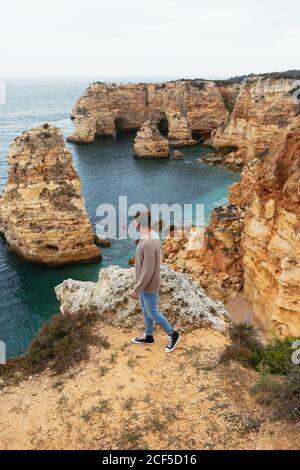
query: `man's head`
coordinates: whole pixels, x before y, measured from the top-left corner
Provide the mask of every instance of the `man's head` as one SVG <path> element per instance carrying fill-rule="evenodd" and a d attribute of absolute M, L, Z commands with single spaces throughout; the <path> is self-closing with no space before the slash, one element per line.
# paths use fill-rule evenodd
<path fill-rule="evenodd" d="M 135 218 L 137 226 L 137 230 L 140 231 L 141 234 L 151 231 L 151 212 L 149 211 L 142 212 L 138 211 L 135 216 Z"/>

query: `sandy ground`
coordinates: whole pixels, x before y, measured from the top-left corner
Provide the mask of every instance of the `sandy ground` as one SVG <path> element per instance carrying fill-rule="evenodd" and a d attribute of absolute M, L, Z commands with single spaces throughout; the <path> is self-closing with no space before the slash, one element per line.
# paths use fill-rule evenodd
<path fill-rule="evenodd" d="M 156 343 L 150 346 L 135 345 L 130 343 L 130 338 L 136 333 L 127 329 L 123 331 L 99 324 L 95 328 L 98 333 L 107 337 L 111 345 L 105 350 L 92 347 L 89 361 L 61 376 L 51 376 L 48 371 L 16 385 L 7 387 L 0 391 L 1 408 L 0 423 L 1 428 L 0 449 L 134 449 L 138 448 L 153 449 L 285 449 L 300 448 L 299 438 L 300 426 L 271 421 L 266 410 L 262 410 L 249 390 L 257 380 L 257 374 L 234 363 L 218 365 L 219 355 L 227 340 L 222 334 L 208 330 L 196 330 L 184 335 L 177 350 L 170 354 L 164 353 L 166 338 L 159 330 L 156 335 Z"/>

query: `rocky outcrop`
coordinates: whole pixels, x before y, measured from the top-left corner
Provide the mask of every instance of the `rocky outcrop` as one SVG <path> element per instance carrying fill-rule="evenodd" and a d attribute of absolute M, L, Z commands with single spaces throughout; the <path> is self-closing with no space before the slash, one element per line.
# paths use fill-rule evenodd
<path fill-rule="evenodd" d="M 98 282 L 84 282 L 68 279 L 54 289 L 61 304 L 60 311 L 65 314 L 82 312 L 83 316 L 88 311 L 96 311 L 103 321 L 116 326 L 130 326 L 142 322 L 139 302 L 130 298 L 128 293 L 133 289 L 135 281 L 134 268 L 123 269 L 118 266 L 111 266 L 100 271 Z M 221 303 L 211 300 L 204 292 L 202 288 L 185 275 L 172 270 L 164 263 L 161 268 L 161 284 L 159 306 L 162 312 L 167 315 L 169 320 L 181 329 L 188 328 L 211 327 L 220 331 L 225 331 L 229 322 L 228 314 Z"/>
<path fill-rule="evenodd" d="M 239 93 L 235 101 L 234 107 L 227 124 L 221 126 L 216 132 L 212 139 L 212 144 L 220 156 L 224 164 L 235 169 L 244 165 L 256 158 L 262 158 L 266 153 L 271 142 L 283 132 L 296 126 L 299 121 L 299 105 L 295 104 L 293 97 L 293 93 L 297 87 L 295 80 L 287 79 L 276 79 L 263 77 L 244 81 L 240 87 Z"/>
<path fill-rule="evenodd" d="M 163 137 L 157 128 L 155 124 L 153 124 L 149 121 L 146 121 L 141 129 L 137 133 L 134 143 L 134 155 L 138 157 L 147 157 L 160 158 L 169 156 L 169 143 L 168 139 Z"/>
<path fill-rule="evenodd" d="M 218 151 L 215 153 L 211 152 L 206 154 L 201 155 L 199 159 L 200 162 L 210 166 L 216 166 L 220 165 L 228 167 L 232 170 L 237 171 L 241 171 L 243 164 L 243 160 L 241 157 L 237 156 L 235 152 L 231 152 L 227 154 L 223 154 L 222 151 Z"/>
<path fill-rule="evenodd" d="M 89 221 L 80 190 L 80 180 L 73 166 L 71 154 L 65 146 L 63 136 L 59 128 L 46 125 L 32 129 L 16 138 L 10 147 L 8 155 L 9 174 L 6 186 L 0 198 L 0 229 L 12 249 L 28 260 L 49 265 L 58 265 L 76 262 L 84 262 L 99 259 L 101 254 L 94 244 L 92 227 Z"/>
<path fill-rule="evenodd" d="M 244 214 L 242 209 L 235 205 L 231 204 L 227 206 L 215 208 L 212 212 L 211 221 L 205 230 L 201 249 L 194 249 L 191 243 L 193 235 L 195 237 L 195 229 L 193 228 L 188 231 L 185 236 L 175 236 L 171 234 L 165 241 L 163 253 L 165 262 L 169 264 L 175 269 L 187 273 L 196 281 L 203 286 L 211 297 L 225 301 L 228 297 L 233 295 L 242 289 L 243 283 L 242 255 L 241 250 L 241 238 L 243 226 L 243 220 Z"/>
<path fill-rule="evenodd" d="M 112 136 L 117 130 L 128 131 L 135 131 L 142 127 L 144 122 L 148 120 L 157 125 L 158 129 L 169 139 L 171 146 L 191 145 L 209 138 L 212 132 L 225 122 L 230 114 L 224 102 L 223 96 L 217 84 L 211 81 L 197 80 L 179 80 L 165 83 L 113 84 L 97 82 L 90 85 L 74 107 L 71 116 L 74 121 L 75 131 L 67 140 L 78 143 L 86 143 L 93 142 L 96 136 Z"/>

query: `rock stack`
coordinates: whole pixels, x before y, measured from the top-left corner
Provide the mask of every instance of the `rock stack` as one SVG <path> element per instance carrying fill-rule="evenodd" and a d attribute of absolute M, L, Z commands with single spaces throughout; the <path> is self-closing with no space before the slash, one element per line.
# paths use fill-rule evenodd
<path fill-rule="evenodd" d="M 169 156 L 169 143 L 168 139 L 163 137 L 157 128 L 155 124 L 151 123 L 150 121 L 146 121 L 143 126 L 138 132 L 134 142 L 134 155 L 137 157 L 144 157 L 161 158 Z"/>
<path fill-rule="evenodd" d="M 80 188 L 80 180 L 72 164 L 72 156 L 65 145 L 63 135 L 58 128 L 44 124 L 43 126 L 31 129 L 15 139 L 9 149 L 8 158 L 9 171 L 7 184 L 0 198 L 0 229 L 12 250 L 27 260 L 53 266 L 79 262 L 84 262 L 101 259 L 100 252 L 94 243 L 93 230 L 88 218 Z"/>

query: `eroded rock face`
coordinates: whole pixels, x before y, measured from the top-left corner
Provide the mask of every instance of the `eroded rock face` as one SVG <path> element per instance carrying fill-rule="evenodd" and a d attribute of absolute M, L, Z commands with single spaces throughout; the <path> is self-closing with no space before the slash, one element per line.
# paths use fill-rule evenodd
<path fill-rule="evenodd" d="M 77 143 L 86 143 L 93 142 L 96 136 L 112 136 L 116 130 L 131 131 L 135 131 L 142 127 L 145 121 L 150 120 L 158 127 L 169 140 L 171 145 L 176 146 L 195 144 L 197 140 L 203 141 L 210 137 L 212 132 L 225 122 L 229 114 L 219 87 L 213 81 L 193 80 L 180 80 L 172 82 L 160 83 L 121 84 L 119 85 L 99 82 L 91 84 L 76 104 L 72 112 L 72 117 L 74 121 L 75 133 L 67 139 Z"/>
<path fill-rule="evenodd" d="M 65 146 L 62 133 L 58 128 L 46 125 L 32 129 L 16 138 L 10 147 L 8 155 L 9 172 L 7 184 L 0 198 L 0 229 L 12 249 L 28 260 L 49 265 L 58 265 L 76 262 L 83 262 L 100 259 L 100 252 L 95 245 L 92 228 L 88 218 L 84 203 L 80 190 L 80 180 L 73 166 L 71 154 Z"/>
<path fill-rule="evenodd" d="M 56 295 L 61 304 L 60 310 L 63 314 L 80 312 L 84 313 L 91 310 L 96 311 L 105 322 L 118 326 L 131 326 L 143 323 L 139 302 L 130 298 L 128 293 L 133 289 L 135 280 L 134 268 L 123 269 L 118 266 L 111 266 L 100 271 L 98 282 L 83 282 L 70 279 L 66 280 L 55 288 Z M 161 268 L 161 284 L 159 306 L 161 310 L 176 327 L 185 328 L 211 327 L 220 331 L 226 331 L 229 321 L 228 314 L 221 303 L 211 300 L 204 292 L 202 288 L 185 275 L 174 271 L 164 263 Z"/>
<path fill-rule="evenodd" d="M 241 202 L 246 208 L 244 233 L 242 242 L 244 275 L 244 288 L 246 297 L 252 306 L 255 317 L 264 327 L 275 329 L 285 335 L 300 335 L 300 128 L 299 128 L 274 142 L 270 147 L 270 152 L 264 161 L 257 160 L 244 169 L 240 185 Z"/>
<path fill-rule="evenodd" d="M 245 80 L 240 87 L 239 93 L 236 99 L 232 113 L 227 123 L 219 128 L 213 137 L 212 141 L 214 147 L 222 158 L 224 164 L 234 169 L 241 168 L 253 159 L 258 158 L 263 158 L 268 152 L 270 143 L 284 132 L 291 129 L 299 124 L 299 105 L 295 104 L 292 95 L 295 90 L 295 80 L 283 79 L 260 78 L 252 80 Z"/>
<path fill-rule="evenodd" d="M 205 242 L 203 250 L 188 253 L 186 241 L 167 240 L 165 244 L 165 260 L 176 269 L 188 272 L 207 289 L 209 295 L 224 299 L 244 286 L 244 294 L 252 308 L 255 321 L 268 330 L 273 330 L 282 335 L 300 336 L 300 126 L 292 131 L 282 134 L 270 144 L 270 150 L 263 159 L 255 159 L 246 165 L 241 176 L 241 181 L 231 186 L 229 193 L 230 205 L 213 211 L 211 222 L 205 232 Z"/>
<path fill-rule="evenodd" d="M 203 286 L 211 297 L 224 301 L 242 289 L 243 283 L 242 255 L 241 250 L 241 238 L 243 227 L 243 221 L 244 213 L 242 209 L 236 205 L 230 204 L 231 205 L 215 208 L 212 212 L 211 221 L 204 231 L 203 247 L 200 249 L 193 249 L 192 238 L 196 231 L 192 228 L 184 237 L 176 238 L 171 235 L 165 240 L 163 253 L 165 262 L 171 265 L 176 270 L 187 273 L 196 281 Z"/>
<path fill-rule="evenodd" d="M 141 129 L 137 133 L 134 143 L 134 155 L 138 157 L 147 157 L 160 158 L 169 156 L 169 143 L 168 139 L 163 137 L 157 128 L 155 124 L 151 123 L 150 121 L 146 121 Z"/>

